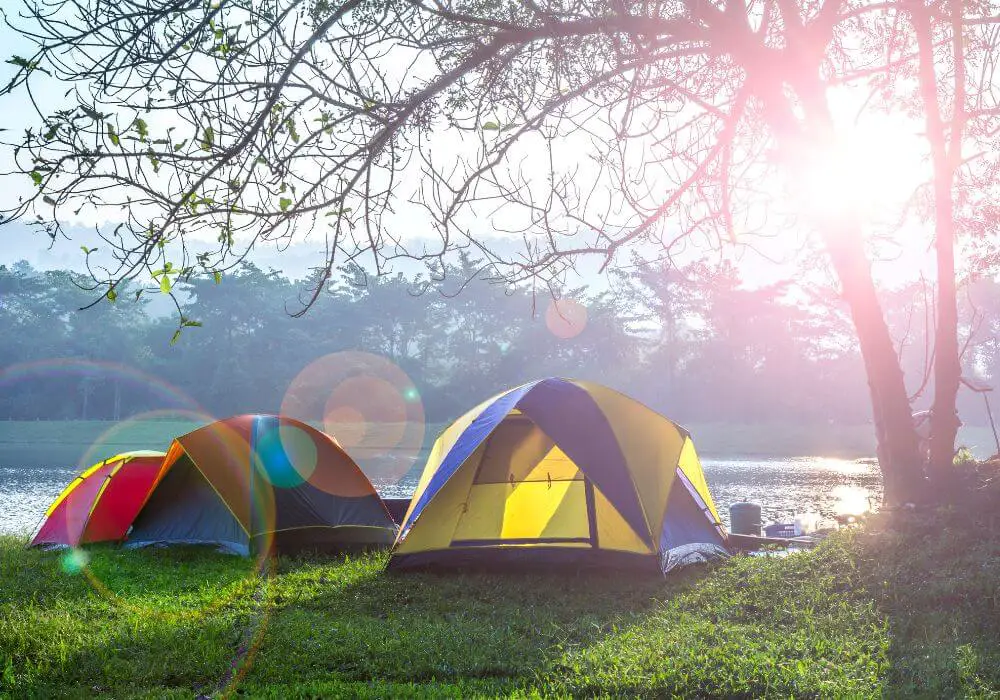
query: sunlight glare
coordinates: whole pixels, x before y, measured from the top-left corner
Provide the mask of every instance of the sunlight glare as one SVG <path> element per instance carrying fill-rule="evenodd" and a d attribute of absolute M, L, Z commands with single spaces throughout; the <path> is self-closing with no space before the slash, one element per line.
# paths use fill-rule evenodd
<path fill-rule="evenodd" d="M 867 488 L 858 486 L 837 486 L 832 491 L 831 495 L 838 499 L 833 506 L 835 514 L 840 515 L 846 515 L 859 516 L 871 511 L 871 505 L 869 499 L 871 494 Z"/>
<path fill-rule="evenodd" d="M 789 190 L 806 215 L 821 217 L 856 216 L 863 220 L 898 215 L 899 209 L 923 180 L 925 146 L 914 125 L 891 115 L 878 115 L 842 127 L 837 138 L 816 149 L 803 148 L 797 155 Z"/>

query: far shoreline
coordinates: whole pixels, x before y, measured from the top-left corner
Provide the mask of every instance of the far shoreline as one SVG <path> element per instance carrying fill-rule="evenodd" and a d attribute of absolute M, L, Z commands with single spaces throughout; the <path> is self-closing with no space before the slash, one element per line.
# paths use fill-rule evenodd
<path fill-rule="evenodd" d="M 172 420 L 131 420 L 127 418 L 120 421 L 88 421 L 70 420 L 48 421 L 0 421 L 0 467 L 49 468 L 78 468 L 125 451 L 141 449 L 165 450 L 172 439 L 200 426 L 199 422 Z M 741 424 L 696 423 L 683 426 L 691 432 L 700 456 L 706 459 L 758 459 L 826 456 L 830 458 L 853 460 L 874 458 L 874 429 L 869 425 L 792 424 L 782 423 Z M 957 444 L 967 446 L 978 459 L 986 459 L 995 452 L 992 434 L 987 426 L 962 426 Z M 425 427 L 424 451 L 428 450 L 438 433 L 446 426 L 442 423 L 428 423 Z"/>

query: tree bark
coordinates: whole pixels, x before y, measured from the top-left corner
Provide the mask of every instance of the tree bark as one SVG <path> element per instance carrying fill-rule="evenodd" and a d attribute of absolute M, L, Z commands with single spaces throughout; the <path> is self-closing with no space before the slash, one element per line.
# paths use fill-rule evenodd
<path fill-rule="evenodd" d="M 929 478 L 937 487 L 950 484 L 959 422 L 957 414 L 957 394 L 960 386 L 961 372 L 958 341 L 957 298 L 954 255 L 954 225 L 952 216 L 951 177 L 944 183 L 943 178 L 936 176 L 936 195 L 936 220 L 935 249 L 937 261 L 938 315 L 935 336 L 934 395 L 931 418 L 930 453 L 928 467 Z"/>
<path fill-rule="evenodd" d="M 939 80 L 934 51 L 934 34 L 930 12 L 922 1 L 911 3 L 911 19 L 917 43 L 919 58 L 918 80 L 924 108 L 927 137 L 930 145 L 934 182 L 935 234 L 934 242 L 937 272 L 937 322 L 935 334 L 934 395 L 931 417 L 930 453 L 928 464 L 928 474 L 937 491 L 950 485 L 958 426 L 957 401 L 961 372 L 958 337 L 957 298 L 954 249 L 955 233 L 953 191 L 956 165 L 959 161 L 965 117 L 965 78 L 961 20 L 962 0 L 951 0 L 952 57 L 954 64 L 954 91 L 951 123 L 945 129 L 939 97 Z"/>
<path fill-rule="evenodd" d="M 876 289 L 864 243 L 861 224 L 855 212 L 845 209 L 842 215 L 816 223 L 841 285 L 842 295 L 849 308 L 856 331 L 868 381 L 877 443 L 877 455 L 883 478 L 883 502 L 891 506 L 924 500 L 926 493 L 922 459 L 903 373 Z M 788 108 L 782 121 L 787 125 L 796 121 L 799 127 L 794 133 L 794 146 L 821 149 L 828 148 L 835 134 L 825 91 L 816 73 L 798 73 L 794 86 L 805 107 L 804 120 L 795 120 Z"/>
<path fill-rule="evenodd" d="M 869 263 L 865 254 L 859 224 L 855 221 L 847 221 L 840 225 L 827 225 L 821 233 L 842 287 L 842 295 L 849 307 L 856 330 L 868 380 L 877 442 L 877 455 L 884 482 L 884 503 L 894 505 L 922 500 L 924 493 L 924 482 L 917 435 L 912 422 L 910 404 L 904 381 L 904 377 L 876 290 Z"/>

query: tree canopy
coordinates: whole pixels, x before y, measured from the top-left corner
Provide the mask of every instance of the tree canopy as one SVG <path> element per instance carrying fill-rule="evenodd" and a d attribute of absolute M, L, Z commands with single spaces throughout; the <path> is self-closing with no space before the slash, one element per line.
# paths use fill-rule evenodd
<path fill-rule="evenodd" d="M 864 370 L 849 321 L 830 300 L 811 298 L 823 291 L 797 285 L 748 287 L 733 266 L 697 263 L 678 269 L 659 263 L 620 273 L 607 290 L 568 290 L 565 296 L 587 310 L 585 318 L 565 327 L 547 307 L 531 319 L 529 290 L 509 293 L 481 278 L 472 279 L 457 296 L 413 293 L 428 282 L 425 274 L 364 279 L 360 274 L 329 284 L 306 318 L 290 318 L 285 307 L 296 299 L 299 284 L 278 273 L 244 263 L 220 285 L 202 278 L 179 284 L 183 312 L 204 325 L 170 345 L 174 319 L 154 309 L 147 298 L 124 294 L 119 302 L 78 313 L 88 294 L 72 284 L 79 272 L 38 270 L 23 263 L 0 268 L 0 317 L 9 339 L 0 348 L 1 420 L 122 420 L 156 410 L 203 411 L 218 417 L 250 411 L 278 411 L 296 376 L 319 357 L 356 350 L 382 356 L 405 372 L 418 389 L 427 422 L 448 422 L 502 388 L 565 371 L 623 390 L 683 423 L 761 423 L 771 426 L 861 425 L 872 418 L 865 399 Z M 894 338 L 901 347 L 910 392 L 920 407 L 928 407 L 928 395 L 917 396 L 926 371 L 929 326 L 925 325 L 924 290 L 917 284 L 896 291 L 886 302 Z M 1000 347 L 995 339 L 1000 322 L 1000 295 L 994 282 L 982 282 L 961 312 L 963 330 L 972 337 L 964 365 L 990 381 L 1000 380 Z M 968 423 L 983 424 L 982 400 L 967 392 L 962 397 Z M 480 260 L 468 258 L 446 292 L 457 293 L 463 275 L 480 268 Z"/>

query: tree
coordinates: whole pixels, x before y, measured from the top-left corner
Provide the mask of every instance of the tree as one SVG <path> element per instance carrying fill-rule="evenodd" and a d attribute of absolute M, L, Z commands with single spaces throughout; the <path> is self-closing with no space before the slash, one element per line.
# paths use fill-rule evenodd
<path fill-rule="evenodd" d="M 757 183 L 781 171 L 795 179 L 803 162 L 817 168 L 836 146 L 837 131 L 826 92 L 831 86 L 870 81 L 883 90 L 890 78 L 927 62 L 922 2 L 692 0 L 684 3 L 451 1 L 315 2 L 305 0 L 109 3 L 84 0 L 54 0 L 43 5 L 26 4 L 21 32 L 38 44 L 32 56 L 11 59 L 20 70 L 6 91 L 25 89 L 52 76 L 77 87 L 67 104 L 40 112 L 42 123 L 17 143 L 18 171 L 35 190 L 6 216 L 10 220 L 41 209 L 50 234 L 60 234 L 60 213 L 95 206 L 124 208 L 122 225 L 103 234 L 116 262 L 94 272 L 94 290 L 113 295 L 124 280 L 179 277 L 215 273 L 241 259 L 253 242 L 324 231 L 329 253 L 314 290 L 315 301 L 338 265 L 367 257 L 376 274 L 401 255 L 441 265 L 447 251 L 471 245 L 484 257 L 496 279 L 558 281 L 581 255 L 599 255 L 608 268 L 627 247 L 668 257 L 692 234 L 711 241 L 748 240 L 763 227 Z M 898 502 L 919 496 L 922 470 L 904 380 L 870 270 L 863 223 L 853 211 L 809 221 L 822 239 L 856 329 L 868 380 L 887 501 Z M 505 256 L 483 236 L 482 215 L 504 204 L 493 225 L 524 236 L 523 252 Z M 978 7 L 952 1 L 941 10 L 958 29 L 989 23 Z M 439 238 L 434 245 L 411 238 L 413 201 L 424 207 Z M 942 456 L 951 433 L 943 416 L 936 421 L 935 455 Z M 952 317 L 944 316 L 937 339 L 951 359 Z M 953 381 L 942 363 L 940 405 L 948 404 Z M 949 168 L 935 170 L 939 191 L 950 191 Z M 939 229 L 938 250 L 946 274 L 949 245 Z M 911 31 L 897 21 L 909 12 L 916 19 Z M 935 200 L 939 218 L 949 216 L 940 197 Z M 960 32 L 954 61 L 964 62 Z M 931 100 L 921 106 L 935 123 Z M 916 55 L 904 49 L 916 37 Z M 198 235 L 216 243 L 198 247 Z"/>

